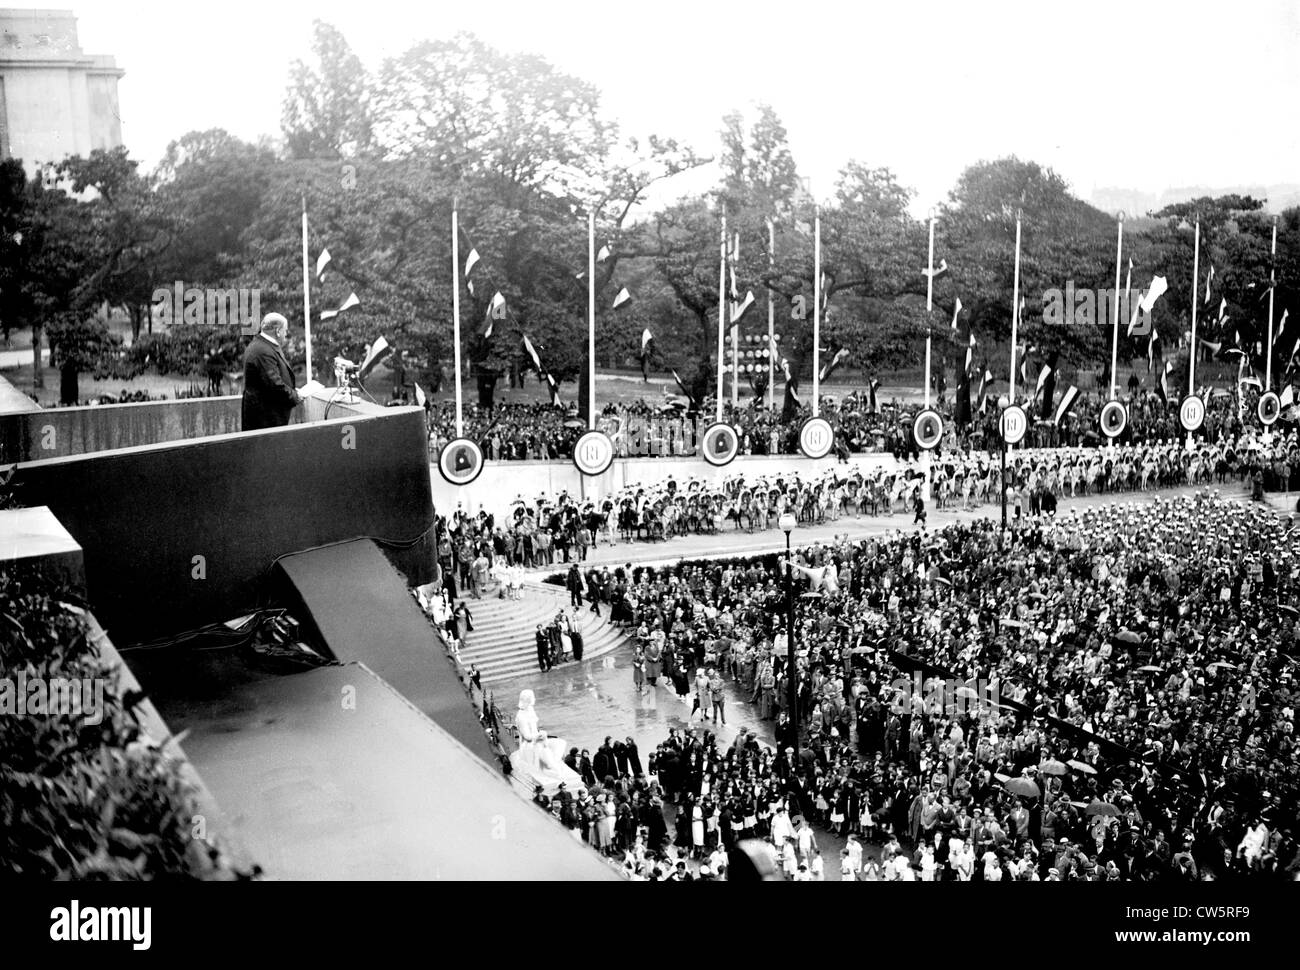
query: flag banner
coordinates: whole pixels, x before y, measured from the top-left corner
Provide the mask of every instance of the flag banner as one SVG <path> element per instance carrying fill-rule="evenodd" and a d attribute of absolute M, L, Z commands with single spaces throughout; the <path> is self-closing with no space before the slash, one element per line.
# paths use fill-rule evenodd
<path fill-rule="evenodd" d="M 1071 385 L 1063 395 L 1061 400 L 1055 412 L 1053 420 L 1054 424 L 1059 427 L 1064 417 L 1070 413 L 1079 393 L 1077 386 Z"/>
<path fill-rule="evenodd" d="M 826 381 L 830 376 L 849 356 L 849 352 L 846 348 L 840 347 L 834 354 L 830 361 L 822 367 L 819 376 L 819 381 Z"/>
<path fill-rule="evenodd" d="M 640 364 L 643 376 L 643 380 L 648 381 L 649 366 L 654 348 L 654 338 L 649 328 L 645 328 L 642 335 L 640 355 L 639 353 Z"/>
<path fill-rule="evenodd" d="M 471 296 L 475 295 L 475 291 L 474 284 L 472 280 L 467 280 L 466 285 L 469 292 Z"/>
<path fill-rule="evenodd" d="M 360 301 L 354 291 L 341 306 L 337 310 L 325 311 L 320 314 L 320 319 L 323 320 L 333 319 L 349 309 L 356 306 L 360 305 Z"/>
<path fill-rule="evenodd" d="M 1204 305 L 1208 305 L 1210 301 L 1211 289 L 1211 284 L 1215 274 L 1215 271 L 1212 262 L 1211 264 L 1206 277 Z"/>
<path fill-rule="evenodd" d="M 1169 389 L 1168 378 L 1173 369 L 1174 364 L 1172 360 L 1166 362 L 1160 378 L 1160 396 L 1167 406 L 1169 400 Z"/>
<path fill-rule="evenodd" d="M 563 407 L 558 384 L 550 373 L 546 373 L 545 378 L 550 396 L 551 404 L 558 408 Z"/>
<path fill-rule="evenodd" d="M 480 261 L 480 257 L 476 248 L 471 250 L 467 257 L 464 270 L 464 274 L 468 279 L 474 267 Z"/>
<path fill-rule="evenodd" d="M 752 290 L 747 292 L 745 299 L 739 305 L 733 304 L 731 316 L 731 323 L 733 326 L 738 323 L 751 306 L 754 304 L 755 300 Z"/>
<path fill-rule="evenodd" d="M 1142 310 L 1141 305 L 1141 300 L 1133 306 L 1133 310 L 1126 332 L 1126 337 L 1132 337 L 1137 327 Z"/>
<path fill-rule="evenodd" d="M 1131 296 L 1131 283 L 1133 268 L 1133 257 L 1129 256 L 1125 288 L 1125 303 L 1127 304 Z"/>
<path fill-rule="evenodd" d="M 1138 304 L 1144 313 L 1150 313 L 1157 299 L 1166 292 L 1168 286 L 1166 278 L 1162 276 L 1155 276 Z"/>
<path fill-rule="evenodd" d="M 490 309 L 485 315 L 483 323 L 479 326 L 479 336 L 484 340 L 489 340 L 493 335 L 495 322 L 494 315 Z"/>
<path fill-rule="evenodd" d="M 940 265 L 934 268 L 932 272 L 929 267 L 922 270 L 923 275 L 937 277 L 948 270 L 946 259 L 941 258 Z"/>
<path fill-rule="evenodd" d="M 490 302 L 488 310 L 488 315 L 495 320 L 503 320 L 506 318 L 507 308 L 505 297 L 497 290 Z"/>
<path fill-rule="evenodd" d="M 986 385 L 994 380 L 994 374 L 985 367 L 978 389 L 977 398 L 980 402 L 980 408 L 983 409 L 984 399 L 986 391 Z"/>
<path fill-rule="evenodd" d="M 316 274 L 319 282 L 323 282 L 325 270 L 332 258 L 327 248 L 321 251 L 316 264 Z"/>
<path fill-rule="evenodd" d="M 880 413 L 880 404 L 877 394 L 881 382 L 877 378 L 872 378 L 868 384 L 869 394 L 869 407 L 873 413 Z"/>
<path fill-rule="evenodd" d="M 529 338 L 525 333 L 522 338 L 522 346 L 524 351 L 532 365 L 533 369 L 541 376 L 544 372 L 538 354 Z"/>
<path fill-rule="evenodd" d="M 612 255 L 608 245 L 602 245 L 596 256 L 596 263 L 602 263 L 605 261 Z"/>
<path fill-rule="evenodd" d="M 1158 337 L 1158 332 L 1153 322 L 1148 341 L 1147 356 L 1147 373 L 1151 374 L 1153 367 L 1154 353 L 1155 347 Z"/>
<path fill-rule="evenodd" d="M 1221 324 L 1228 319 L 1226 313 L 1227 303 L 1226 297 L 1221 299 L 1220 307 L 1219 308 L 1216 322 Z"/>
<path fill-rule="evenodd" d="M 631 302 L 632 298 L 626 287 L 624 287 L 618 293 L 612 305 L 612 309 L 617 309 Z"/>
<path fill-rule="evenodd" d="M 1288 383 L 1279 396 L 1279 402 L 1280 408 L 1284 409 L 1290 407 L 1294 402 L 1294 387 Z"/>
<path fill-rule="evenodd" d="M 358 379 L 362 380 L 381 362 L 391 355 L 393 349 L 386 339 L 381 335 L 369 346 L 358 372 Z"/>
<path fill-rule="evenodd" d="M 955 302 L 951 327 L 953 331 L 958 331 L 958 317 L 962 309 L 962 304 L 959 298 L 954 301 Z"/>
<path fill-rule="evenodd" d="M 1046 363 L 1040 372 L 1035 397 L 1041 392 L 1042 398 L 1040 409 L 1040 418 L 1046 420 L 1052 418 L 1052 403 L 1055 396 L 1056 384 L 1056 373 L 1059 357 L 1058 352 L 1052 351 L 1049 355 Z"/>
<path fill-rule="evenodd" d="M 675 382 L 682 395 L 686 397 L 692 408 L 694 407 L 695 403 L 693 396 L 684 384 L 677 371 L 674 368 L 671 372 Z"/>
<path fill-rule="evenodd" d="M 792 390 L 797 393 L 798 387 L 798 382 L 797 377 L 791 367 L 788 359 L 782 358 L 780 362 L 781 369 L 786 383 L 787 389 Z"/>
<path fill-rule="evenodd" d="M 1288 315 L 1288 310 L 1284 308 L 1274 339 L 1274 343 L 1280 338 L 1285 328 Z"/>
<path fill-rule="evenodd" d="M 965 363 L 964 370 L 966 374 L 970 373 L 973 360 L 973 352 L 977 344 L 974 334 L 971 332 L 969 336 L 965 359 Z"/>
<path fill-rule="evenodd" d="M 416 402 L 419 407 L 427 407 L 427 398 L 425 393 L 417 381 L 414 386 L 415 392 Z"/>

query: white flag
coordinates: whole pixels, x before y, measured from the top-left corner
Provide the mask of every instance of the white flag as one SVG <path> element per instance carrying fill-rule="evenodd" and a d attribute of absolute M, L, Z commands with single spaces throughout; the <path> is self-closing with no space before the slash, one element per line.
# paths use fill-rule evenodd
<path fill-rule="evenodd" d="M 480 257 L 475 247 L 470 252 L 466 260 L 464 273 L 468 278 L 472 270 L 478 261 L 480 261 Z"/>
<path fill-rule="evenodd" d="M 331 257 L 327 248 L 324 248 L 319 256 L 316 265 L 316 273 L 318 280 L 323 282 L 324 273 L 325 269 L 331 260 Z"/>
<path fill-rule="evenodd" d="M 625 286 L 618 293 L 611 308 L 616 309 L 631 301 L 631 295 Z"/>
<path fill-rule="evenodd" d="M 951 325 L 951 329 L 955 331 L 958 329 L 958 316 L 962 309 L 962 304 L 959 298 L 955 300 L 953 319 Z"/>
<path fill-rule="evenodd" d="M 337 310 L 325 311 L 320 314 L 320 320 L 332 319 L 351 308 L 360 305 L 360 301 L 354 291 L 341 306 Z"/>
<path fill-rule="evenodd" d="M 754 296 L 752 291 L 748 291 L 744 301 L 737 305 L 733 303 L 733 308 L 731 316 L 731 323 L 734 325 L 739 322 L 745 313 L 754 303 Z"/>
<path fill-rule="evenodd" d="M 1168 286 L 1166 278 L 1162 276 L 1155 276 L 1142 299 L 1140 305 L 1143 312 L 1149 313 L 1152 309 L 1157 299 L 1167 290 Z"/>
<path fill-rule="evenodd" d="M 608 259 L 611 255 L 611 251 L 607 245 L 602 245 L 596 256 L 596 262 L 601 263 Z"/>

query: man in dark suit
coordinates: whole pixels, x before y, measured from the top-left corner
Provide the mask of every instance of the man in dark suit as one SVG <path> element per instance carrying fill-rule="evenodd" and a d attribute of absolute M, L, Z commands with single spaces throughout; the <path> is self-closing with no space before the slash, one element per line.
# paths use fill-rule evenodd
<path fill-rule="evenodd" d="M 244 388 L 242 404 L 242 430 L 247 431 L 284 426 L 288 424 L 291 410 L 302 402 L 295 387 L 295 377 L 282 349 L 288 330 L 288 321 L 282 314 L 270 313 L 263 318 L 260 333 L 251 340 L 244 354 Z"/>

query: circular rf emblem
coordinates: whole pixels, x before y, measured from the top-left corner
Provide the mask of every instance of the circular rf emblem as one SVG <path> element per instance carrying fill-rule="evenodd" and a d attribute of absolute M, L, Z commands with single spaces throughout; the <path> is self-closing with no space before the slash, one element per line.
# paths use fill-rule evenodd
<path fill-rule="evenodd" d="M 463 486 L 472 483 L 482 471 L 484 462 L 482 451 L 477 443 L 467 438 L 457 438 L 450 441 L 441 451 L 438 462 L 440 474 L 448 483 L 458 486 Z"/>
<path fill-rule="evenodd" d="M 1179 419 L 1182 427 L 1188 432 L 1194 432 L 1202 426 L 1205 416 L 1205 403 L 1198 395 L 1191 394 L 1184 397 L 1180 403 L 1179 412 Z"/>
<path fill-rule="evenodd" d="M 932 409 L 925 409 L 918 414 L 913 425 L 913 433 L 918 446 L 924 450 L 931 450 L 935 448 L 941 439 L 943 431 L 943 424 L 941 416 Z"/>
<path fill-rule="evenodd" d="M 736 430 L 728 424 L 719 422 L 712 424 L 706 429 L 702 440 L 703 454 L 706 461 L 715 466 L 724 466 L 734 460 L 739 450 L 739 439 Z"/>
<path fill-rule="evenodd" d="M 575 444 L 573 452 L 573 460 L 575 465 L 582 474 L 589 476 L 602 475 L 610 466 L 614 456 L 613 444 L 608 435 L 599 431 L 591 430 L 584 433 Z"/>
<path fill-rule="evenodd" d="M 834 442 L 834 433 L 830 424 L 826 419 L 819 417 L 813 417 L 805 421 L 801 427 L 799 437 L 800 450 L 809 458 L 818 459 L 826 456 L 830 451 Z"/>
<path fill-rule="evenodd" d="M 1115 399 L 1106 403 L 1101 410 L 1099 417 L 1100 429 L 1105 436 L 1112 439 L 1121 435 L 1127 426 L 1128 418 L 1128 411 L 1123 403 Z"/>
<path fill-rule="evenodd" d="M 1270 426 L 1277 421 L 1280 415 L 1280 398 L 1274 391 L 1268 391 L 1260 396 L 1257 407 L 1257 414 L 1261 423 L 1266 426 Z"/>
<path fill-rule="evenodd" d="M 1010 405 L 1002 412 L 1001 421 L 1001 429 L 1004 441 L 1009 445 L 1015 445 L 1023 439 L 1028 429 L 1028 418 L 1024 409 L 1017 405 Z"/>

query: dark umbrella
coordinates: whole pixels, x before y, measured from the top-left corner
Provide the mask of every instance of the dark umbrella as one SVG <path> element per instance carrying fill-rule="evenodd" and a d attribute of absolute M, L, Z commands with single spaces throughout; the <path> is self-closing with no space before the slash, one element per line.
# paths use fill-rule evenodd
<path fill-rule="evenodd" d="M 1119 816 L 1121 813 L 1118 807 L 1108 802 L 1104 802 L 1098 799 L 1094 799 L 1085 810 L 1085 814 L 1089 816 Z"/>
<path fill-rule="evenodd" d="M 1002 783 L 1003 787 L 1011 793 L 1025 797 L 1038 797 L 1042 794 L 1039 786 L 1031 780 L 1026 778 L 1012 778 Z"/>

